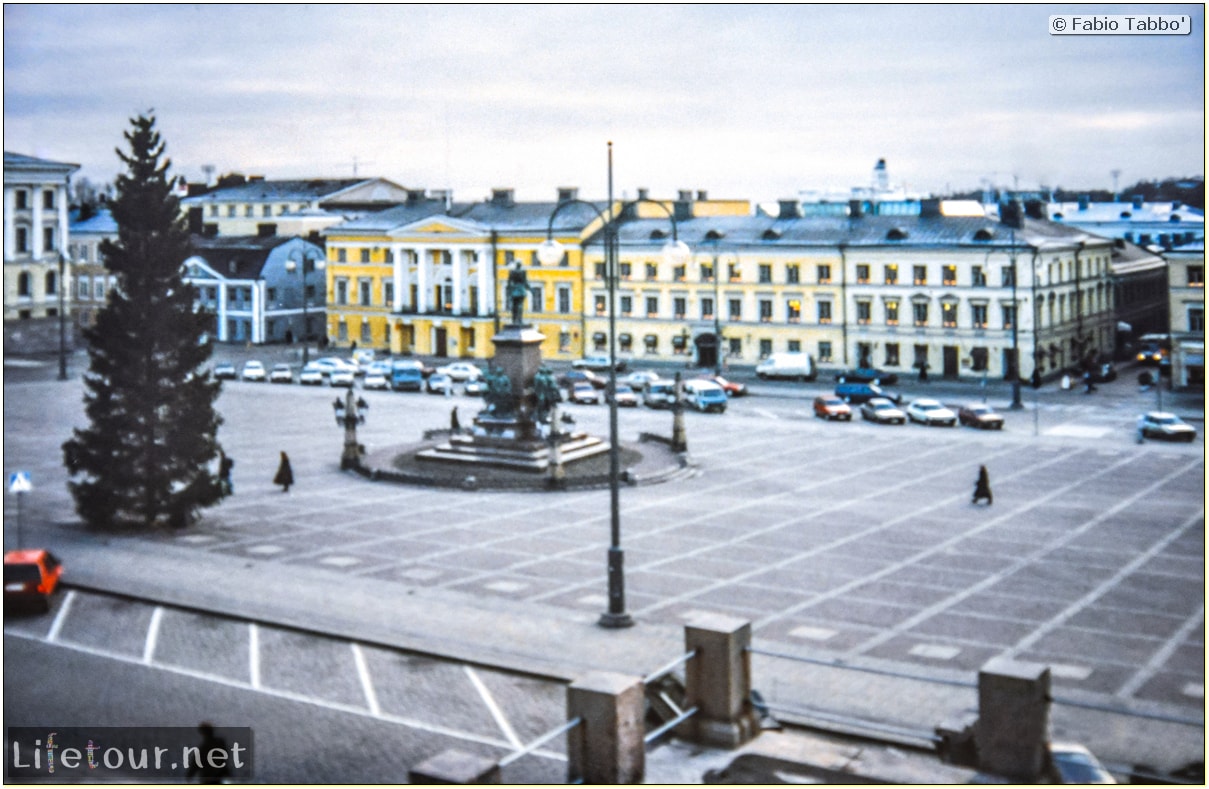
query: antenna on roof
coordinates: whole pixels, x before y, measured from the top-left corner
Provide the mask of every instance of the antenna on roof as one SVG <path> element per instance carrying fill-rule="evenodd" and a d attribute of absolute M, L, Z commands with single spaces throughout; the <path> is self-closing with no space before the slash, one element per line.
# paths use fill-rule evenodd
<path fill-rule="evenodd" d="M 213 174 L 217 168 L 212 164 L 206 164 L 201 167 L 202 172 L 205 177 L 205 186 L 209 186 L 211 182 Z"/>
<path fill-rule="evenodd" d="M 352 166 L 352 171 L 353 177 L 358 177 L 358 164 L 375 164 L 372 162 L 359 162 L 358 157 L 354 155 Z"/>
<path fill-rule="evenodd" d="M 1119 169 L 1114 169 L 1110 171 L 1113 181 L 1113 202 L 1119 202 L 1119 189 L 1118 185 L 1119 177 L 1122 171 Z"/>

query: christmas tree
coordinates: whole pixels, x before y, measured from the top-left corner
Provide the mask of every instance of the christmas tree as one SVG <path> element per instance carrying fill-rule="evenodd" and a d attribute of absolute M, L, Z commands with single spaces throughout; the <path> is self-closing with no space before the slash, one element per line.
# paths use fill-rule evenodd
<path fill-rule="evenodd" d="M 221 450 L 215 438 L 221 419 L 213 407 L 221 387 L 205 367 L 212 354 L 211 315 L 195 307 L 195 288 L 182 279 L 182 265 L 192 252 L 187 227 L 167 174 L 171 161 L 163 157 L 165 147 L 155 126 L 155 117 L 139 116 L 125 134 L 130 153 L 116 152 L 128 169 L 117 178 L 117 197 L 110 206 L 118 227 L 118 240 L 103 242 L 100 252 L 117 282 L 93 326 L 84 331 L 91 363 L 85 378 L 85 408 L 90 425 L 76 430 L 62 448 L 77 511 L 88 525 L 99 528 L 168 526 L 180 529 L 195 522 L 201 509 L 218 501 L 221 489 L 209 466 Z"/>

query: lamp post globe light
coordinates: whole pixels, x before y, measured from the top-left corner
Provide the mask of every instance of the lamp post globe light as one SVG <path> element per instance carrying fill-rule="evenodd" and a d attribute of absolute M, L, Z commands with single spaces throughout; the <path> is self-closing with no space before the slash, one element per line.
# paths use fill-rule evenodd
<path fill-rule="evenodd" d="M 303 358 L 302 363 L 304 367 L 309 361 L 309 337 L 310 333 L 308 309 L 309 296 L 307 288 L 307 277 L 308 269 L 312 271 L 321 271 L 325 269 L 325 260 L 303 250 L 296 250 L 291 252 L 285 264 L 285 270 L 289 272 L 300 271 L 303 318 L 302 338 L 303 346 Z"/>
<path fill-rule="evenodd" d="M 664 260 L 674 266 L 684 265 L 692 257 L 689 247 L 677 238 L 677 226 L 674 214 L 662 203 L 644 198 L 628 201 L 614 211 L 612 142 L 608 142 L 608 216 L 586 201 L 575 199 L 561 201 L 552 212 L 548 223 L 547 238 L 537 249 L 538 260 L 545 266 L 558 265 L 566 250 L 553 236 L 553 223 L 559 212 L 570 205 L 579 204 L 593 211 L 603 223 L 602 232 L 608 293 L 609 372 L 606 395 L 609 412 L 609 469 L 611 526 L 607 568 L 609 609 L 597 620 L 600 627 L 621 628 L 633 625 L 633 620 L 625 607 L 624 582 L 624 554 L 620 542 L 620 451 L 618 421 L 618 407 L 615 396 L 617 383 L 616 344 L 616 300 L 618 261 L 618 219 L 631 207 L 641 202 L 653 203 L 665 210 L 672 225 L 672 239 L 661 248 Z"/>

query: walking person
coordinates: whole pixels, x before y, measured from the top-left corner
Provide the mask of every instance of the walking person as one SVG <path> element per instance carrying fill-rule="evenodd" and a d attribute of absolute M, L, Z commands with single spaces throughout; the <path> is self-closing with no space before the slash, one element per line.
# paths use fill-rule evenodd
<path fill-rule="evenodd" d="M 222 495 L 227 496 L 233 494 L 233 486 L 231 474 L 235 461 L 227 456 L 220 450 L 219 478 Z"/>
<path fill-rule="evenodd" d="M 289 459 L 287 453 L 282 450 L 280 464 L 272 483 L 283 486 L 283 493 L 289 491 L 290 486 L 294 483 L 294 479 Z"/>
<path fill-rule="evenodd" d="M 981 465 L 979 469 L 979 474 L 975 484 L 975 488 L 972 501 L 972 504 L 977 504 L 980 500 L 985 499 L 989 507 L 993 502 L 993 498 L 989 480 L 989 475 L 985 465 Z"/>

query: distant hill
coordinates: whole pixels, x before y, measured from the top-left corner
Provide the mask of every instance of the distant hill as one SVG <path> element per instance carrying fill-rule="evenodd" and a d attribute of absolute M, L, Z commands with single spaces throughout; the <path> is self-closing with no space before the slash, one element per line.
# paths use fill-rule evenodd
<path fill-rule="evenodd" d="M 1205 188 L 1203 176 L 1182 178 L 1169 178 L 1158 181 L 1141 181 L 1121 189 L 1118 194 L 1119 200 L 1128 200 L 1139 194 L 1146 202 L 1168 202 L 1177 201 L 1204 210 L 1205 202 Z M 1113 200 L 1113 192 L 1108 189 L 1059 189 L 1034 191 L 1020 195 L 1026 199 L 1031 199 L 1043 194 L 1051 194 L 1054 202 L 1074 202 L 1085 194 L 1094 202 L 1109 202 Z M 945 199 L 983 200 L 983 190 L 969 190 L 949 195 Z M 996 200 L 1006 197 L 1006 193 L 994 191 L 991 198 Z"/>

